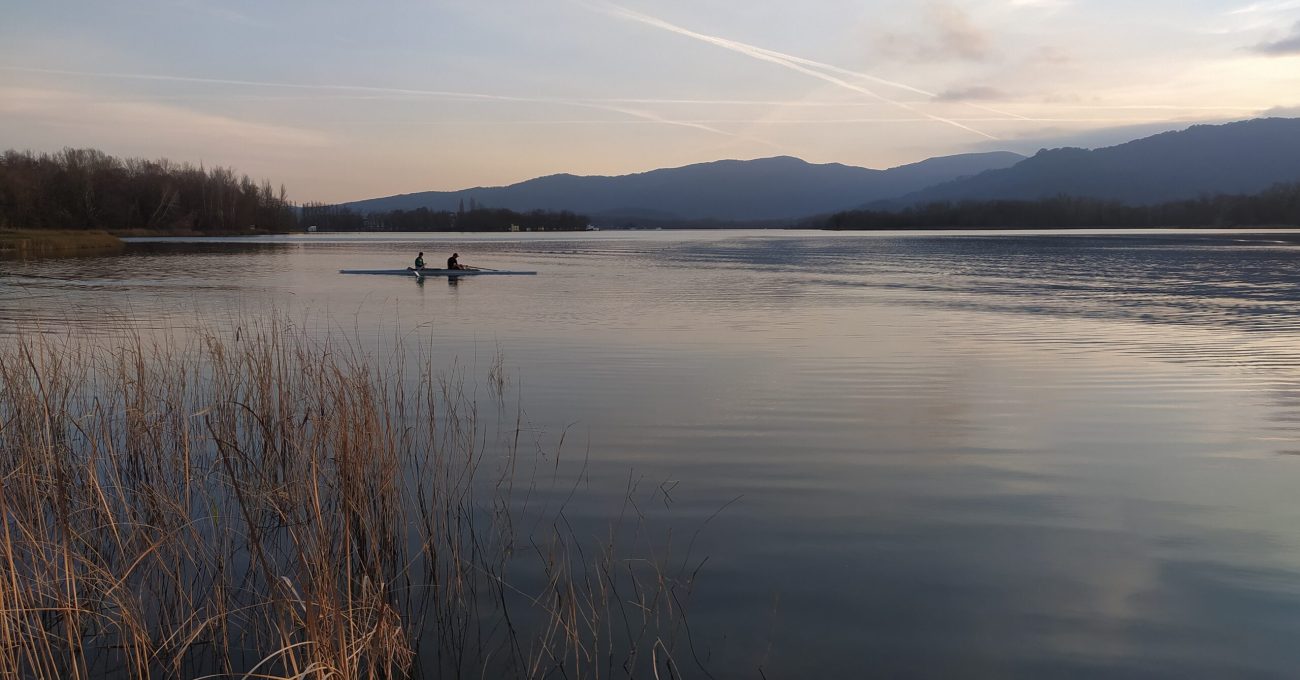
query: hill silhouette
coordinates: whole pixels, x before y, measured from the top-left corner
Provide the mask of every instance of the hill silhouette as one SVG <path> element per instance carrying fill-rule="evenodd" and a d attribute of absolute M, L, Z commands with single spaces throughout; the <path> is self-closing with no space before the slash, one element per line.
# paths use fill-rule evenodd
<path fill-rule="evenodd" d="M 932 185 L 995 168 L 1005 168 L 1025 158 L 1009 151 L 940 157 L 883 171 L 839 164 L 814 164 L 788 156 L 749 160 L 725 160 L 620 176 L 579 176 L 564 174 L 542 177 L 503 187 L 484 187 L 448 192 L 431 191 L 351 202 L 345 206 L 364 214 L 423 208 L 448 212 L 470 204 L 521 211 L 542 210 L 569 210 L 590 215 L 597 220 L 642 217 L 661 221 L 677 219 L 754 220 L 792 219 L 856 207 L 871 201 L 900 196 Z"/>
<path fill-rule="evenodd" d="M 985 200 L 1035 200 L 1065 195 L 1120 201 L 1132 205 L 1145 205 L 1193 198 L 1201 195 L 1258 193 L 1276 184 L 1300 181 L 1300 118 L 1265 118 L 1219 125 L 1197 125 L 1181 131 L 1163 133 L 1114 146 L 1091 150 L 1076 148 L 1046 149 L 1008 168 L 989 170 L 974 176 L 954 180 L 891 200 L 874 203 L 872 208 L 891 209 L 942 201 Z"/>

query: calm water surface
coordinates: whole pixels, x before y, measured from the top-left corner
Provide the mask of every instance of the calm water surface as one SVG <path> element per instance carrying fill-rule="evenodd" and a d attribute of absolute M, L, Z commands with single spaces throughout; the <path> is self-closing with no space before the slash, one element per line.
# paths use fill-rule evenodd
<path fill-rule="evenodd" d="M 701 656 L 716 677 L 932 677 L 1294 677 L 1300 669 L 1300 234 L 833 234 L 794 232 L 604 232 L 578 235 L 341 235 L 136 245 L 122 257 L 0 263 L 0 343 L 17 327 L 88 336 L 121 328 L 187 329 L 273 308 L 306 324 L 367 338 L 377 352 L 392 351 L 398 338 L 427 347 L 449 368 L 479 380 L 500 350 L 531 437 L 552 454 L 563 434 L 562 464 L 586 474 L 566 513 L 578 532 L 600 537 L 631 485 L 659 491 L 653 512 L 696 540 L 693 559 L 707 556 L 689 611 Z M 455 249 L 468 264 L 539 271 L 537 277 L 489 277 L 456 281 L 338 275 L 338 269 L 403 267 L 420 249 L 435 263 Z"/>

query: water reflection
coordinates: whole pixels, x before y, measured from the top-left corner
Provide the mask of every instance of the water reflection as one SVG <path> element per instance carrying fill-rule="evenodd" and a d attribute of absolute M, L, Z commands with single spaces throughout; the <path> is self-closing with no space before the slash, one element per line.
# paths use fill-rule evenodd
<path fill-rule="evenodd" d="M 359 329 L 379 351 L 394 351 L 392 337 L 416 338 L 473 379 L 483 379 L 498 346 L 506 357 L 527 432 L 552 444 L 564 432 L 572 450 L 545 464 L 582 485 L 556 485 L 575 533 L 604 538 L 631 482 L 668 488 L 653 516 L 696 538 L 694 557 L 709 556 L 689 608 L 702 653 L 717 677 L 773 677 L 954 676 L 1287 677 L 1300 662 L 1300 507 L 1292 501 L 1300 467 L 1300 237 L 1294 234 L 940 235 L 770 233 L 601 234 L 575 237 L 384 236 L 142 247 L 123 256 L 79 261 L 74 276 L 59 262 L 0 263 L 0 334 L 19 325 L 82 333 L 139 326 L 178 329 L 249 310 L 275 308 L 320 320 L 321 332 Z M 539 277 L 407 282 L 395 277 L 340 277 L 338 268 L 391 266 L 416 249 L 459 251 L 494 267 L 539 270 Z"/>

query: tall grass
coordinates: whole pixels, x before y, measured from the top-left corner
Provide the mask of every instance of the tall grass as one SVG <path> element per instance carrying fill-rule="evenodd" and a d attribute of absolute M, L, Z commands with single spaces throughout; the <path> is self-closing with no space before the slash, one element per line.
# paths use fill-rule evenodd
<path fill-rule="evenodd" d="M 91 341 L 38 332 L 20 332 L 0 343 L 0 677 L 101 678 L 679 677 L 684 665 L 700 675 L 682 607 L 694 577 L 658 536 L 647 540 L 635 511 L 626 515 L 640 555 L 625 555 L 612 537 L 630 533 L 611 520 L 608 538 L 578 536 L 566 520 L 562 503 L 543 506 L 531 499 L 541 456 L 559 452 L 521 453 L 519 413 L 492 427 L 481 414 L 464 377 L 435 372 L 429 359 L 408 360 L 403 350 L 382 361 L 353 342 L 307 332 L 279 318 L 243 321 L 236 327 L 153 339 L 131 334 Z M 488 382 L 497 392 L 506 385 L 499 351 Z"/>
<path fill-rule="evenodd" d="M 0 256 L 21 258 L 28 257 L 86 254 L 101 254 L 119 252 L 124 248 L 124 244 L 118 237 L 102 231 L 83 231 L 37 230 L 19 231 L 0 229 Z"/>

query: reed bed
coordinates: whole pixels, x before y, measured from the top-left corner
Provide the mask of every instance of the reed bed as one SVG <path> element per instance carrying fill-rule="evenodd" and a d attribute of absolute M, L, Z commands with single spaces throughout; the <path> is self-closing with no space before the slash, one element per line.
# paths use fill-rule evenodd
<path fill-rule="evenodd" d="M 102 254 L 118 252 L 124 248 L 124 244 L 117 236 L 101 231 L 92 231 L 32 230 L 20 231 L 0 229 L 0 256 L 29 257 L 87 254 Z"/>
<path fill-rule="evenodd" d="M 601 538 L 577 535 L 566 520 L 564 503 L 537 502 L 537 478 L 561 451 L 520 450 L 522 411 L 499 408 L 507 382 L 499 350 L 487 380 L 497 397 L 496 420 L 483 416 L 464 372 L 437 373 L 423 351 L 415 361 L 401 345 L 384 360 L 333 333 L 309 332 L 275 315 L 175 337 L 128 334 L 90 340 L 42 332 L 21 332 L 0 341 L 0 678 L 531 678 L 676 677 L 707 674 L 695 654 L 683 610 L 695 576 L 663 537 L 646 530 L 630 489 L 626 511 Z M 631 535 L 630 547 L 612 538 Z"/>

